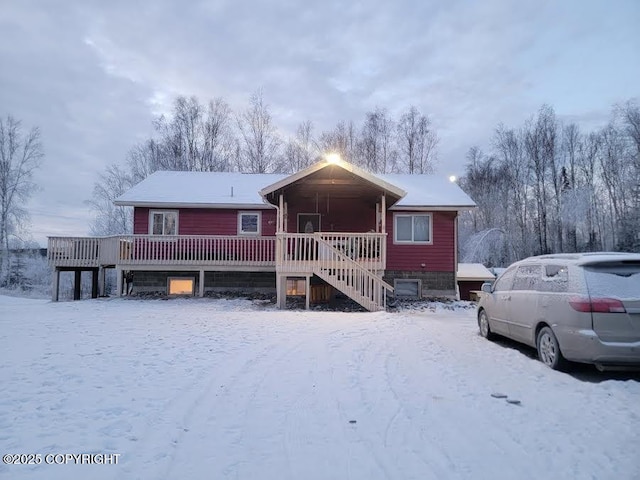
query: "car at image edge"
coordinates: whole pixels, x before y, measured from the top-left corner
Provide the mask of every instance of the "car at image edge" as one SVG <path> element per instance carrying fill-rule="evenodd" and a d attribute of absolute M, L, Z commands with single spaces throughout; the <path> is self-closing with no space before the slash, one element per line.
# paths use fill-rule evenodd
<path fill-rule="evenodd" d="M 516 262 L 501 274 L 493 284 L 483 284 L 477 308 L 477 315 L 480 334 L 490 340 L 495 334 L 507 337 L 537 349 L 540 360 L 553 369 L 564 369 L 569 361 L 594 364 L 598 369 L 640 368 L 640 254 L 600 252 L 577 254 L 557 254 L 532 257 Z"/>

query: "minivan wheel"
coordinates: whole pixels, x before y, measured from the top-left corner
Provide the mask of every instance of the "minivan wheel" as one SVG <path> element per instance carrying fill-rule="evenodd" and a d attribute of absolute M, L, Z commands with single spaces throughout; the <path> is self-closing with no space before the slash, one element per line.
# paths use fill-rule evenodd
<path fill-rule="evenodd" d="M 487 314 L 486 314 L 485 310 L 481 310 L 478 317 L 478 322 L 480 334 L 483 337 L 489 340 L 493 339 L 494 335 L 491 331 L 490 328 Z"/>
<path fill-rule="evenodd" d="M 566 361 L 561 353 L 557 339 L 550 327 L 543 327 L 539 332 L 537 338 L 537 348 L 539 359 L 546 365 L 555 370 L 562 370 L 566 365 Z"/>

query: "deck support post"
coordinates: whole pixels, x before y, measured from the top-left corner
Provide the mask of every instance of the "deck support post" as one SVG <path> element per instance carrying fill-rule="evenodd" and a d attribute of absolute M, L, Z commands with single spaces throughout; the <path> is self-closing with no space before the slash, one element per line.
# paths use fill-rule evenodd
<path fill-rule="evenodd" d="M 204 297 L 204 289 L 205 275 L 205 271 L 200 269 L 199 274 L 199 294 L 198 292 L 199 297 Z"/>
<path fill-rule="evenodd" d="M 75 270 L 74 273 L 74 294 L 73 299 L 76 300 L 80 300 L 81 296 L 81 274 L 82 274 L 81 270 Z"/>
<path fill-rule="evenodd" d="M 310 295 L 311 297 L 310 277 L 308 274 L 305 278 L 305 306 L 306 310 L 310 310 Z"/>
<path fill-rule="evenodd" d="M 286 275 L 277 274 L 276 279 L 276 285 L 277 305 L 279 309 L 286 309 L 286 279 L 287 279 Z"/>
<path fill-rule="evenodd" d="M 122 296 L 123 282 L 123 269 L 120 267 L 116 267 L 116 282 L 117 294 L 115 294 L 119 297 Z"/>
<path fill-rule="evenodd" d="M 98 270 L 98 296 L 103 297 L 107 296 L 106 295 L 106 269 L 102 266 L 100 266 Z"/>
<path fill-rule="evenodd" d="M 99 269 L 95 268 L 91 270 L 92 274 L 92 288 L 91 299 L 92 297 L 94 299 L 98 297 L 99 287 Z"/>
<path fill-rule="evenodd" d="M 54 302 L 58 302 L 59 298 L 59 290 L 60 270 L 57 268 L 55 268 L 52 274 L 52 301 Z"/>

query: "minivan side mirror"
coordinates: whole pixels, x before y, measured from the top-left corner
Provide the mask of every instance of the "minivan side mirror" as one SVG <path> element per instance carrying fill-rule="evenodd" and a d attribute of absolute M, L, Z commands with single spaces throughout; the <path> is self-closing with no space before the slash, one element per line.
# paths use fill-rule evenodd
<path fill-rule="evenodd" d="M 487 293 L 491 293 L 492 291 L 492 283 L 486 282 L 484 283 L 483 283 L 481 287 L 481 291 Z"/>

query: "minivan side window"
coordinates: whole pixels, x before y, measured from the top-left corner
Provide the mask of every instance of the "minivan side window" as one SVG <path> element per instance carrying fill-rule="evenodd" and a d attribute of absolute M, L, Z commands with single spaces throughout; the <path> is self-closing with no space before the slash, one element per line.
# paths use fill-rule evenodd
<path fill-rule="evenodd" d="M 516 270 L 515 267 L 506 270 L 497 280 L 494 285 L 493 292 L 501 291 L 506 291 L 510 290 L 513 282 L 513 278 Z"/>
<path fill-rule="evenodd" d="M 523 265 L 518 268 L 514 279 L 513 290 L 538 290 L 541 279 L 542 270 L 541 265 Z"/>
<path fill-rule="evenodd" d="M 568 291 L 568 269 L 566 265 L 549 264 L 544 267 L 544 274 L 540 283 L 539 290 L 545 292 L 553 292 L 562 293 Z"/>

